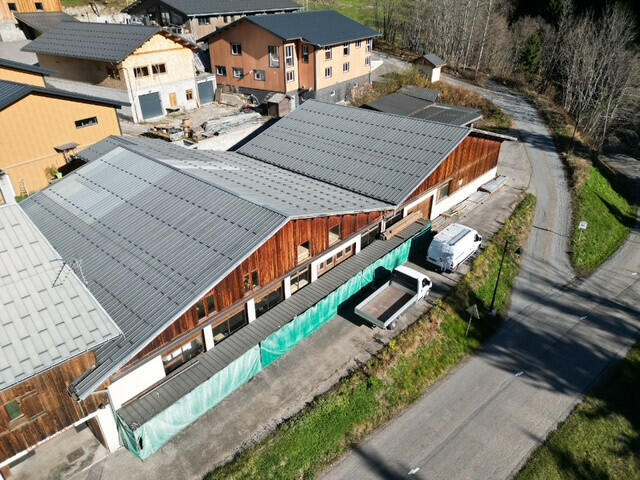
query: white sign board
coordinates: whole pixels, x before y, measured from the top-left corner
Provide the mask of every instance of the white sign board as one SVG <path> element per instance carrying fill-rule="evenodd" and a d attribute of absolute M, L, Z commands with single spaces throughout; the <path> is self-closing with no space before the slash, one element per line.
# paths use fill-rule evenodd
<path fill-rule="evenodd" d="M 586 230 L 588 227 L 588 222 L 586 221 L 581 221 L 579 224 L 578 228 L 581 230 Z"/>

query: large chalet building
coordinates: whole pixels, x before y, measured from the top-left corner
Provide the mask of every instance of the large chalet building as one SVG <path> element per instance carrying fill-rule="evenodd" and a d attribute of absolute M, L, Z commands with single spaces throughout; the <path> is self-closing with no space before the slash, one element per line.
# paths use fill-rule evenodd
<path fill-rule="evenodd" d="M 106 390 L 112 415 L 95 416 L 101 433 L 109 448 L 121 444 L 142 459 L 156 452 L 166 441 L 298 343 L 290 332 L 288 347 L 273 338 L 304 318 L 315 323 L 309 334 L 334 315 L 322 303 L 340 290 L 341 301 L 354 293 L 344 289 L 360 273 L 404 245 L 427 226 L 430 220 L 463 200 L 495 176 L 502 137 L 468 128 L 310 100 L 233 152 L 189 150 L 157 140 L 113 136 L 79 153 L 86 164 L 20 204 L 21 208 L 67 264 L 79 263 L 87 288 L 122 333 L 95 347 L 95 360 L 77 372 L 68 390 L 79 405 Z M 402 225 L 407 233 L 380 240 L 380 232 L 388 233 Z M 0 465 L 26 443 L 0 453 Z"/>
<path fill-rule="evenodd" d="M 286 94 L 296 99 L 298 104 L 309 98 L 335 103 L 349 99 L 353 89 L 370 81 L 372 42 L 379 33 L 334 11 L 316 11 L 276 15 L 266 15 L 244 17 L 202 38 L 209 43 L 212 70 L 216 75 L 218 85 L 230 86 L 244 93 L 253 94 L 261 101 L 270 92 Z"/>

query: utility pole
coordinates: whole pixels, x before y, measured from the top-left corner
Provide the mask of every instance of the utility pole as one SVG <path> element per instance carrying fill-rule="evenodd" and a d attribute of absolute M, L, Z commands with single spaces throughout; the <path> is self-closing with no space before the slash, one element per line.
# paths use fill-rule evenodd
<path fill-rule="evenodd" d="M 505 244 L 503 249 L 502 256 L 500 264 L 497 278 L 492 298 L 491 304 L 489 309 L 491 313 L 492 312 L 494 311 L 494 306 L 500 279 L 501 273 L 503 266 L 505 256 L 508 246 L 509 242 L 508 238 L 506 241 L 505 239 Z"/>

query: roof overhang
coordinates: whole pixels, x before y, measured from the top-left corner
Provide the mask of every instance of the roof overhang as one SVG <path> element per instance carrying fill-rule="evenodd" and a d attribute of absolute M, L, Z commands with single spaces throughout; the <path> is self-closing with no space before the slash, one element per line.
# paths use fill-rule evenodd
<path fill-rule="evenodd" d="M 505 141 L 513 141 L 518 143 L 519 139 L 513 136 L 484 130 L 473 128 L 471 130 L 471 135 L 490 139 L 502 142 Z"/>

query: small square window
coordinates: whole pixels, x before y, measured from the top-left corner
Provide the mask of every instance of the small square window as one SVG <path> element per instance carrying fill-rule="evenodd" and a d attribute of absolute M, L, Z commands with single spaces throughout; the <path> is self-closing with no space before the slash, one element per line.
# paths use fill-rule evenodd
<path fill-rule="evenodd" d="M 152 73 L 157 74 L 167 73 L 166 72 L 166 66 L 163 62 L 162 64 L 156 64 L 152 65 Z"/>
<path fill-rule="evenodd" d="M 329 243 L 329 245 L 332 245 L 336 243 L 341 240 L 341 225 L 339 224 L 329 229 L 328 237 Z"/>
<path fill-rule="evenodd" d="M 437 201 L 439 201 L 449 196 L 450 190 L 451 181 L 448 182 L 438 187 L 437 196 Z"/>
<path fill-rule="evenodd" d="M 332 48 L 330 47 L 325 47 L 325 58 L 326 60 L 330 60 L 332 57 Z"/>
<path fill-rule="evenodd" d="M 255 70 L 254 73 L 254 79 L 257 81 L 266 81 L 266 75 L 264 70 Z"/>
<path fill-rule="evenodd" d="M 259 281 L 259 277 L 258 272 L 259 271 L 255 270 L 250 273 L 245 275 L 243 280 L 245 293 L 247 293 L 259 287 L 260 286 Z"/>
<path fill-rule="evenodd" d="M 350 53 L 350 45 L 349 43 L 345 43 L 343 46 L 343 54 L 344 56 L 348 56 Z"/>
<path fill-rule="evenodd" d="M 191 89 L 189 89 L 185 91 L 186 100 L 193 100 L 193 90 Z"/>
<path fill-rule="evenodd" d="M 24 415 L 17 400 L 14 400 L 4 405 L 5 411 L 6 411 L 10 421 L 16 420 Z"/>
<path fill-rule="evenodd" d="M 325 78 L 330 78 L 332 75 L 332 67 L 326 67 L 325 70 Z"/>
<path fill-rule="evenodd" d="M 310 249 L 310 243 L 311 242 L 307 241 L 297 246 L 297 263 L 300 263 L 309 258 L 310 258 L 311 254 Z"/>
<path fill-rule="evenodd" d="M 149 76 L 149 70 L 147 66 L 143 66 L 145 67 L 134 67 L 134 77 L 138 78 L 143 77 Z"/>
<path fill-rule="evenodd" d="M 361 48 L 362 41 L 360 40 L 359 40 L 355 42 L 355 47 L 357 48 Z"/>
<path fill-rule="evenodd" d="M 343 64 L 343 73 L 348 73 L 350 69 L 350 65 L 349 62 L 347 62 Z"/>
<path fill-rule="evenodd" d="M 44 11 L 43 4 L 40 2 L 35 2 L 35 6 L 36 10 L 40 11 Z"/>
<path fill-rule="evenodd" d="M 9 11 L 14 11 L 12 12 L 18 11 L 17 8 L 16 3 L 8 3 L 8 7 Z"/>
<path fill-rule="evenodd" d="M 205 305 L 203 300 L 200 301 L 196 303 L 196 309 L 198 321 L 206 316 Z"/>
<path fill-rule="evenodd" d="M 242 54 L 242 49 L 241 44 L 236 43 L 232 43 L 231 46 L 231 54 L 237 56 L 243 55 Z"/>
<path fill-rule="evenodd" d="M 295 79 L 295 72 L 293 71 L 287 71 L 286 74 L 286 81 L 289 82 L 293 82 Z"/>
<path fill-rule="evenodd" d="M 216 75 L 221 76 L 226 76 L 226 67 L 224 66 L 218 66 L 220 65 L 216 66 Z"/>
<path fill-rule="evenodd" d="M 244 75 L 243 68 L 233 67 L 233 77 L 236 78 L 243 78 Z"/>

